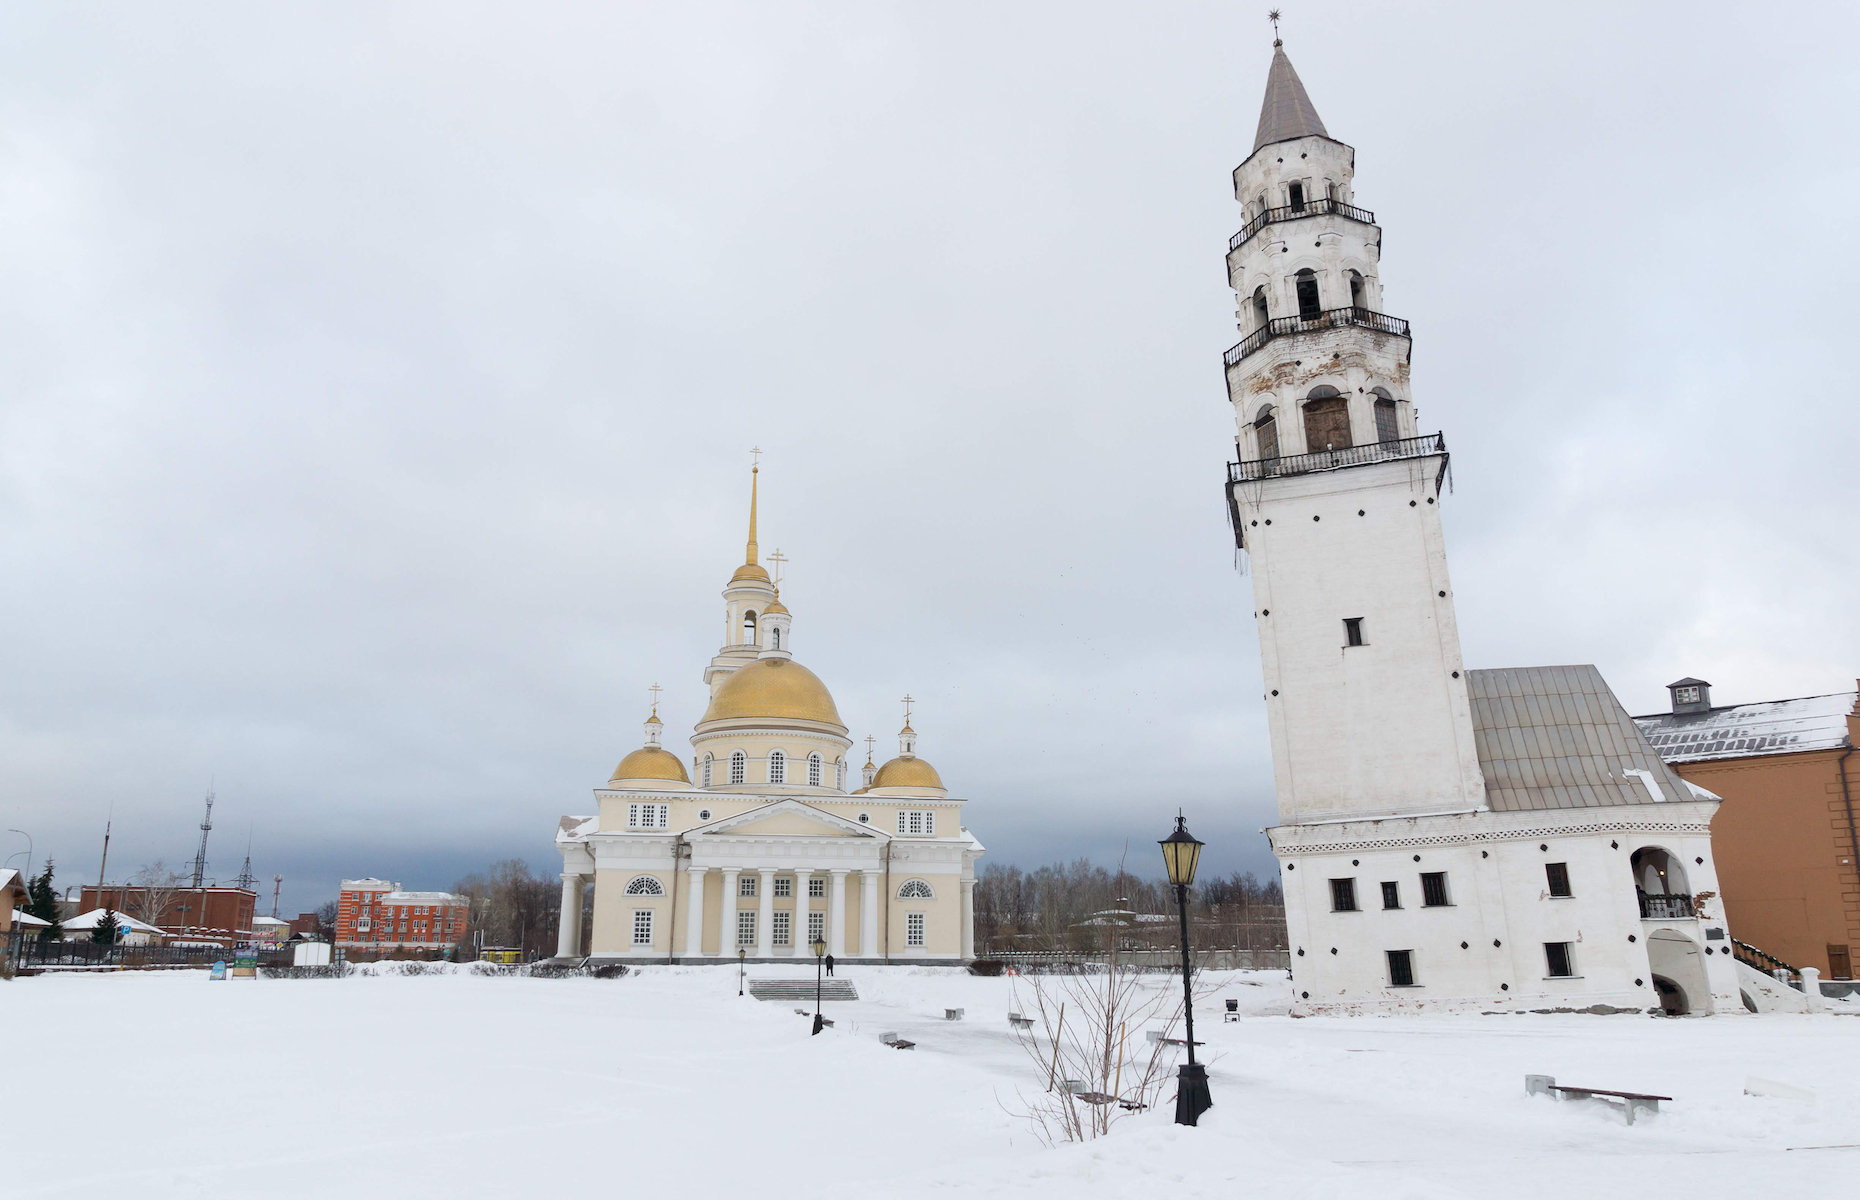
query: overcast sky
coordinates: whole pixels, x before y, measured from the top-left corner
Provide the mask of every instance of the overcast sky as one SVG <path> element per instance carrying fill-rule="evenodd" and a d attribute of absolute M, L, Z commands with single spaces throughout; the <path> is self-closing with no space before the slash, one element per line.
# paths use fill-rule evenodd
<path fill-rule="evenodd" d="M 704 706 L 703 666 L 722 636 L 721 589 L 742 553 L 750 446 L 763 447 L 762 549 L 785 551 L 797 656 L 826 679 L 852 732 L 890 751 L 908 690 L 922 741 L 996 863 L 1121 854 L 1146 874 L 1178 805 L 1208 846 L 1204 869 L 1268 869 L 1272 787 L 1249 579 L 1237 571 L 1220 488 L 1234 433 L 1219 356 L 1237 337 L 1222 255 L 1241 218 L 1229 173 L 1249 152 L 1272 46 L 1264 5 L 1156 5 L 9 5 L 0 65 L 0 817 L 57 859 L 63 884 L 96 877 L 103 824 L 114 811 L 110 876 L 191 858 L 204 791 L 218 788 L 209 874 L 283 874 L 286 914 L 331 898 L 339 877 L 373 874 L 433 888 L 502 856 L 559 871 L 551 833 L 635 745 L 655 679 L 675 750 Z M 1286 4 L 1285 45 L 1332 135 L 1357 147 L 1356 197 L 1385 228 L 1384 307 L 1414 324 L 1414 402 L 1455 454 L 1445 518 L 1466 661 L 1476 667 L 1595 662 L 1632 712 L 1662 709 L 1670 679 L 1702 675 L 1723 704 L 1851 689 L 1858 670 L 1854 343 L 1857 10 L 1716 5 L 1375 5 Z"/>

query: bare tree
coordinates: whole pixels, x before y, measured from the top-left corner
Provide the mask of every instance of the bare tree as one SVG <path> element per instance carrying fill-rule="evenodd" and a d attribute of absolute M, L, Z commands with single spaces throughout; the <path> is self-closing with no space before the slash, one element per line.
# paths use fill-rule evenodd
<path fill-rule="evenodd" d="M 135 889 L 129 898 L 132 916 L 150 925 L 163 926 L 171 906 L 187 881 L 187 877 L 167 867 L 164 861 L 159 859 L 142 867 L 130 880 Z"/>
<path fill-rule="evenodd" d="M 494 863 L 487 871 L 468 875 L 454 884 L 453 891 L 469 900 L 467 930 L 461 941 L 467 943 L 482 931 L 484 944 L 515 948 L 534 953 L 553 954 L 556 942 L 556 928 L 559 917 L 559 880 L 533 874 L 523 860 L 509 859 Z"/>

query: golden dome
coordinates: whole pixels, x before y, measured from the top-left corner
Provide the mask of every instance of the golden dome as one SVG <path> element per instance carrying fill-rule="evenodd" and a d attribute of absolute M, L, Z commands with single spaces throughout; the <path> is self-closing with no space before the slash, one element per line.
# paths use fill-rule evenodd
<path fill-rule="evenodd" d="M 732 584 L 744 579 L 768 582 L 770 578 L 766 569 L 757 564 L 747 563 L 737 568 L 731 579 Z"/>
<path fill-rule="evenodd" d="M 764 610 L 764 615 L 777 613 L 791 615 L 785 605 L 781 604 L 778 593 L 777 597 L 768 604 Z"/>
<path fill-rule="evenodd" d="M 665 780 L 689 784 L 689 779 L 681 759 L 658 746 L 645 746 L 628 754 L 618 765 L 609 781 L 609 784 L 625 780 Z"/>
<path fill-rule="evenodd" d="M 698 725 L 700 729 L 707 723 L 726 720 L 789 719 L 811 721 L 833 726 L 843 733 L 845 729 L 833 700 L 823 682 L 812 671 L 790 659 L 762 657 L 730 674 L 719 686 Z"/>
<path fill-rule="evenodd" d="M 870 787 L 874 789 L 888 787 L 929 788 L 943 789 L 944 785 L 934 767 L 921 758 L 900 756 L 889 761 L 878 769 Z"/>

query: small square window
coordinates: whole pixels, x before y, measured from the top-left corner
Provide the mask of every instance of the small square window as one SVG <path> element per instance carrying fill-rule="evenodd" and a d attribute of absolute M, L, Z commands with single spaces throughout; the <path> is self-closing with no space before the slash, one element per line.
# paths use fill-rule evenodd
<path fill-rule="evenodd" d="M 1334 911 L 1339 912 L 1357 911 L 1353 877 L 1343 879 L 1330 879 L 1330 885 Z"/>
<path fill-rule="evenodd" d="M 1446 883 L 1446 875 L 1443 871 L 1421 874 L 1424 906 L 1446 906 L 1450 904 Z"/>
<path fill-rule="evenodd" d="M 1405 987 L 1414 986 L 1414 976 L 1411 950 L 1396 950 L 1386 952 L 1390 985 L 1396 987 Z"/>
<path fill-rule="evenodd" d="M 1553 897 L 1567 898 L 1572 896 L 1567 864 L 1559 862 L 1545 864 L 1549 896 Z"/>
<path fill-rule="evenodd" d="M 1697 703 L 1700 699 L 1700 689 L 1695 686 L 1685 686 L 1675 689 L 1675 699 L 1680 703 Z"/>
<path fill-rule="evenodd" d="M 1361 646 L 1365 644 L 1362 629 L 1363 618 L 1344 618 L 1345 635 L 1346 639 L 1345 645 L 1351 647 Z"/>
<path fill-rule="evenodd" d="M 1397 882 L 1383 882 L 1381 885 L 1383 909 L 1399 909 L 1401 906 L 1399 898 L 1399 888 Z"/>
<path fill-rule="evenodd" d="M 741 874 L 738 880 L 738 897 L 755 897 L 757 893 L 757 877 L 750 874 Z"/>
<path fill-rule="evenodd" d="M 793 879 L 783 876 L 775 878 L 773 894 L 775 898 L 788 898 L 792 896 L 793 884 Z"/>
<path fill-rule="evenodd" d="M 1574 976 L 1571 944 L 1566 942 L 1545 944 L 1547 971 L 1549 977 L 1570 977 Z"/>
<path fill-rule="evenodd" d="M 810 877 L 808 884 L 808 896 L 814 898 L 825 897 L 826 880 L 819 877 Z"/>

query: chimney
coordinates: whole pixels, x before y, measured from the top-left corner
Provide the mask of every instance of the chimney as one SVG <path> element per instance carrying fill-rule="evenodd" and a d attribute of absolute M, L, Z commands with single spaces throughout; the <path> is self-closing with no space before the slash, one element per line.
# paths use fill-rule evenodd
<path fill-rule="evenodd" d="M 1671 712 L 1676 715 L 1708 712 L 1712 708 L 1709 690 L 1711 685 L 1706 681 L 1692 677 L 1687 677 L 1667 685 L 1671 699 Z"/>

